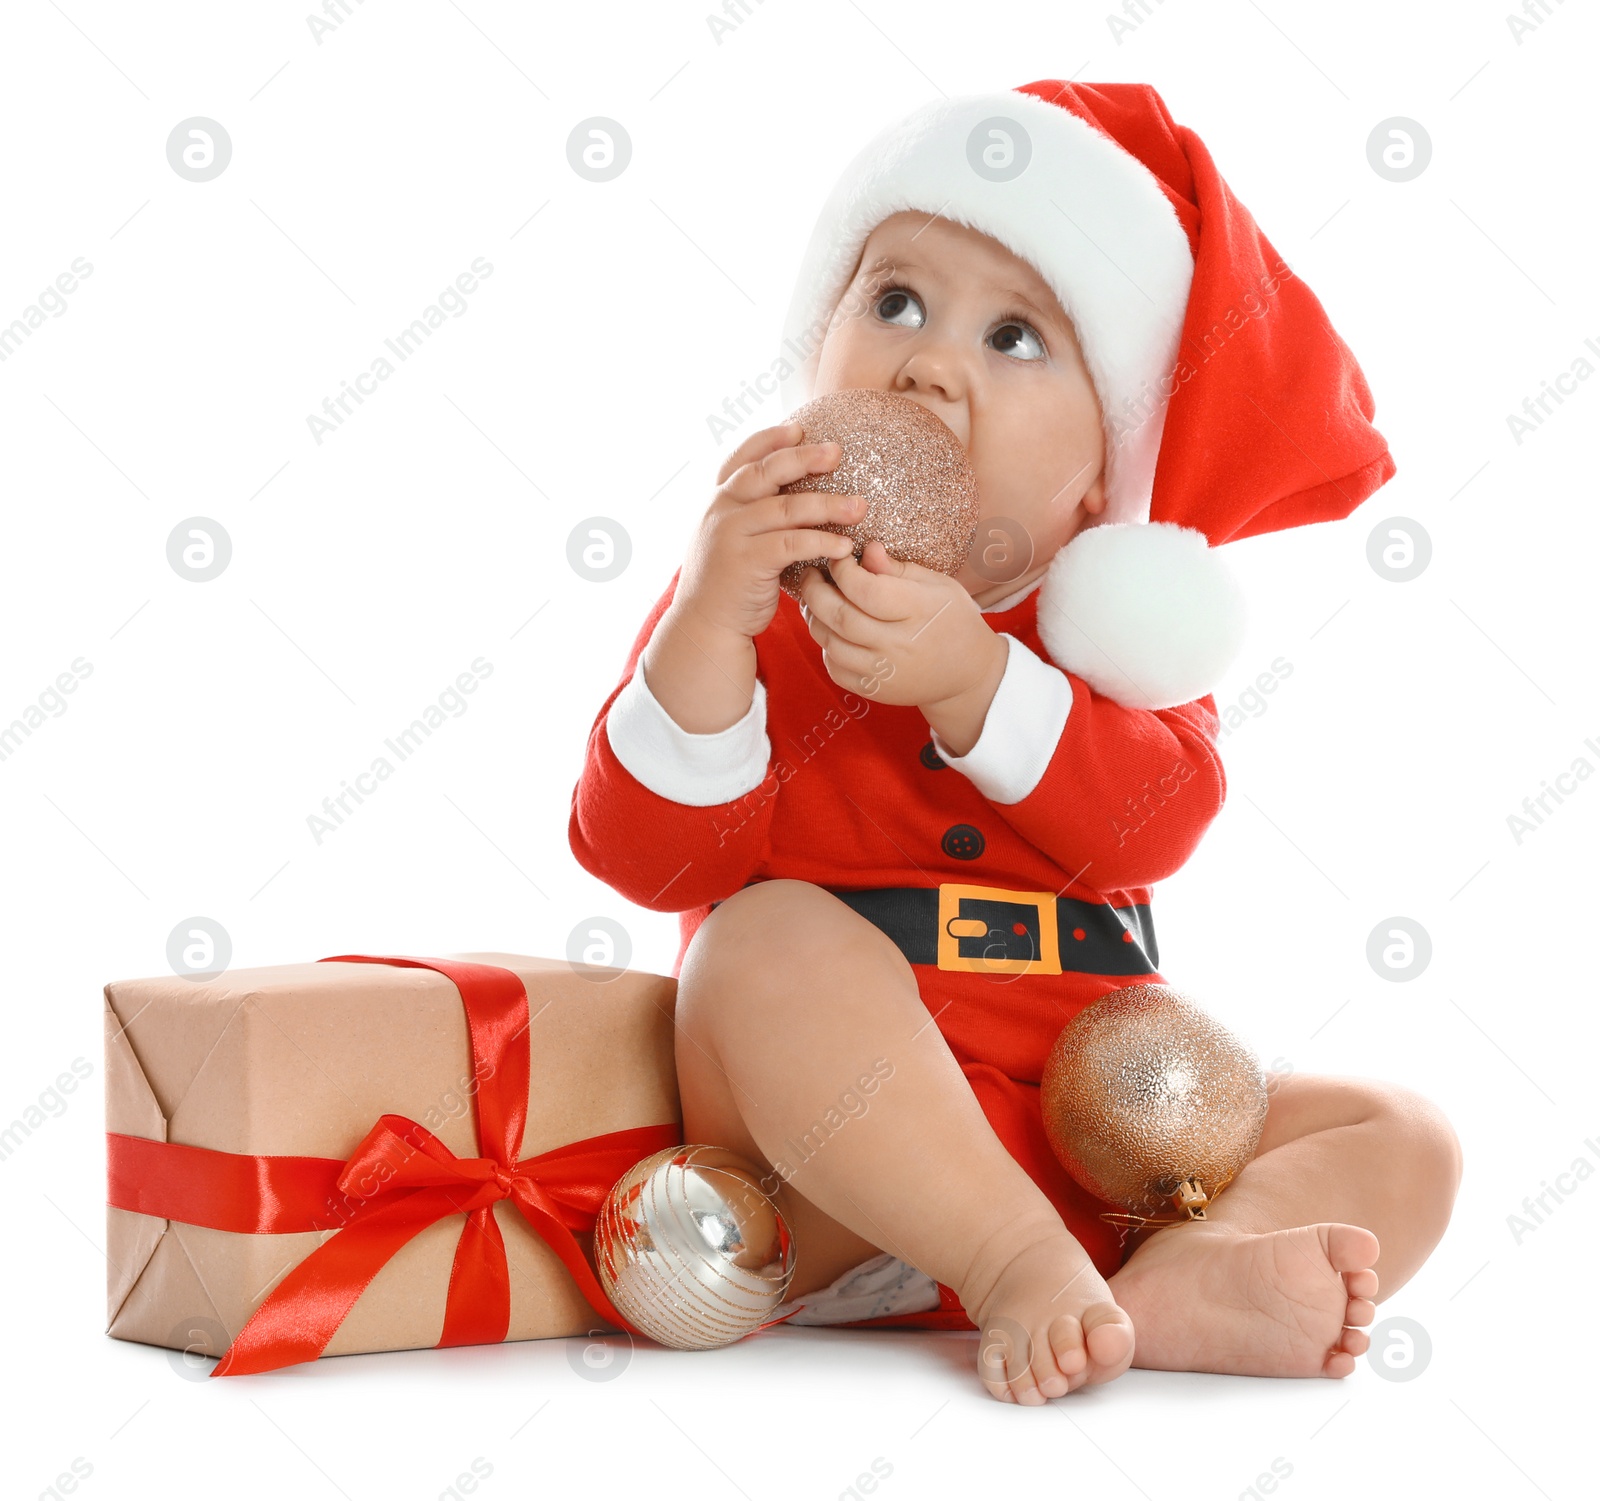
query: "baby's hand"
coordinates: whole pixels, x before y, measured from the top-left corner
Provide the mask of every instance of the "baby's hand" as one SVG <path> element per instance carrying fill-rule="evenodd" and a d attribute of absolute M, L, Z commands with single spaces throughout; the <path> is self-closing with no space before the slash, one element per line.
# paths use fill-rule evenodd
<path fill-rule="evenodd" d="M 723 627 L 737 635 L 754 638 L 766 629 L 775 614 L 780 593 L 779 576 L 790 564 L 806 559 L 853 554 L 854 541 L 844 533 L 823 529 L 821 524 L 849 525 L 865 515 L 865 498 L 825 491 L 780 492 L 782 486 L 808 474 L 831 472 L 843 458 L 838 443 L 803 443 L 803 425 L 793 422 L 756 432 L 726 458 L 717 476 L 719 487 L 687 551 L 672 607 L 695 618 L 697 626 Z"/>
<path fill-rule="evenodd" d="M 892 557 L 876 538 L 865 546 L 860 563 L 851 555 L 829 561 L 834 587 L 814 564 L 803 571 L 800 586 L 803 611 L 813 638 L 822 646 L 828 674 L 835 683 L 878 702 L 914 706 L 926 711 L 994 688 L 1005 668 L 1005 641 L 990 628 L 971 594 L 949 575 Z"/>

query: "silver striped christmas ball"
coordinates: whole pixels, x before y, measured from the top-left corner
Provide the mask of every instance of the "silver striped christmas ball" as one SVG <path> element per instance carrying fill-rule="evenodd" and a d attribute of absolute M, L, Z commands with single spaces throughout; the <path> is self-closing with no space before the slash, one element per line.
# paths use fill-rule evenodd
<path fill-rule="evenodd" d="M 767 1321 L 784 1298 L 795 1268 L 795 1254 L 789 1230 L 773 1200 L 761 1189 L 754 1165 L 729 1149 L 702 1143 L 668 1147 L 638 1162 L 611 1188 L 597 1216 L 594 1245 L 599 1280 L 619 1312 L 641 1331 L 663 1345 L 680 1349 L 712 1349 L 736 1342 Z"/>

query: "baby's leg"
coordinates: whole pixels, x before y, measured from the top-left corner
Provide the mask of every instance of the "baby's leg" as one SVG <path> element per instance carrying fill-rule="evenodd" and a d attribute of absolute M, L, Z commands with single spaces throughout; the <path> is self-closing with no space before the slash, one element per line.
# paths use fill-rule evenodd
<path fill-rule="evenodd" d="M 1453 1131 L 1437 1107 L 1408 1090 L 1376 1081 L 1296 1075 L 1277 1078 L 1258 1152 L 1207 1211 L 1207 1218 L 1148 1233 L 1109 1283 L 1120 1303 L 1132 1313 L 1140 1334 L 1136 1363 L 1143 1367 L 1260 1375 L 1347 1376 L 1370 1342 L 1361 1326 L 1372 1321 L 1375 1302 L 1397 1290 L 1413 1275 L 1445 1231 L 1461 1177 L 1461 1152 Z"/>
<path fill-rule="evenodd" d="M 910 964 L 883 933 L 821 887 L 795 880 L 770 880 L 744 888 L 712 910 L 688 947 L 678 980 L 676 1054 L 686 1141 L 723 1145 L 745 1154 L 763 1173 L 795 1235 L 798 1260 L 792 1295 L 815 1289 L 882 1249 L 955 1290 L 980 1333 L 979 1373 L 991 1395 L 1028 1404 L 1119 1375 L 1133 1358 L 1133 1325 L 1049 1200 L 1000 1142 L 920 996 Z"/>

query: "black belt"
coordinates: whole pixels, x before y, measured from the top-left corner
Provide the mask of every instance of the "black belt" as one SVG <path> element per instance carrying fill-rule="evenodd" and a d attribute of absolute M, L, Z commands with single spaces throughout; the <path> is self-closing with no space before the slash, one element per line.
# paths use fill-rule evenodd
<path fill-rule="evenodd" d="M 1030 892 L 965 883 L 944 883 L 932 888 L 826 889 L 889 936 L 911 964 L 934 965 L 941 969 L 997 973 L 1137 975 L 1157 973 L 1159 956 L 1148 903 L 1119 907 L 1056 896 L 1053 892 Z"/>

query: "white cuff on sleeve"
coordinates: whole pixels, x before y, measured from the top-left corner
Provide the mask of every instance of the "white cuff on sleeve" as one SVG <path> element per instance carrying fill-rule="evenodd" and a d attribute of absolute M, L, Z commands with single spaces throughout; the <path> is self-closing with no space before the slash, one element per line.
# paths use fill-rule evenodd
<path fill-rule="evenodd" d="M 1010 633 L 1002 632 L 1008 646 L 1008 662 L 989 708 L 978 740 L 964 757 L 953 755 L 935 730 L 930 733 L 936 751 L 946 763 L 966 775 L 986 798 L 1001 805 L 1020 802 L 1034 790 L 1044 773 L 1061 738 L 1072 703 L 1072 687 L 1065 673 L 1048 663 Z"/>
<path fill-rule="evenodd" d="M 741 720 L 717 733 L 690 733 L 677 724 L 649 690 L 641 663 L 614 699 L 606 719 L 606 734 L 617 759 L 642 785 L 659 796 L 687 806 L 704 807 L 721 805 L 752 791 L 765 780 L 771 753 L 766 727 L 766 688 L 758 674 L 749 710 Z"/>

